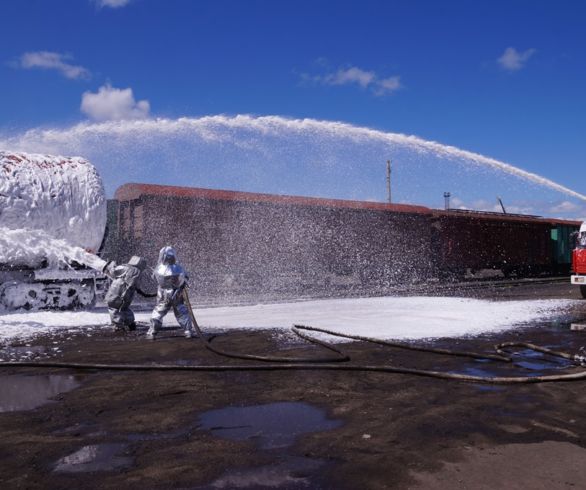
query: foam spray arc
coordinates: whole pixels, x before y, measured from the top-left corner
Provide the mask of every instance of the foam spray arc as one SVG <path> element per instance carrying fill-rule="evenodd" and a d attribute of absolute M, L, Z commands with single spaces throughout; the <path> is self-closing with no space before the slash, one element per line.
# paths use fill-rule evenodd
<path fill-rule="evenodd" d="M 138 142 L 145 143 L 158 137 L 175 138 L 194 138 L 207 144 L 231 144 L 244 150 L 260 138 L 279 137 L 284 134 L 302 136 L 311 140 L 326 138 L 355 143 L 378 143 L 393 148 L 401 148 L 443 159 L 463 161 L 482 168 L 495 170 L 586 202 L 586 196 L 546 178 L 498 160 L 451 146 L 409 135 L 387 132 L 340 122 L 309 119 L 292 119 L 279 116 L 223 115 L 213 115 L 193 118 L 164 119 L 166 118 L 96 123 L 81 123 L 65 129 L 34 129 L 12 136 L 0 136 L 0 147 L 52 152 L 72 152 L 86 154 L 92 152 L 92 148 L 103 146 L 106 137 L 110 145 Z"/>

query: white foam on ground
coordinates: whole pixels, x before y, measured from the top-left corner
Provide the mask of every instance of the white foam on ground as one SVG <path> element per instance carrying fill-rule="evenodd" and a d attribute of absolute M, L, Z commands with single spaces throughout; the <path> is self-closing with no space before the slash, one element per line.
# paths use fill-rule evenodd
<path fill-rule="evenodd" d="M 91 331 L 96 328 L 105 327 L 109 325 L 109 318 L 107 313 L 99 313 L 88 311 L 81 311 L 77 312 L 69 311 L 65 312 L 49 311 L 37 311 L 39 312 L 19 313 L 13 313 L 4 315 L 0 315 L 0 344 L 6 344 L 12 341 L 22 341 L 29 340 L 42 335 L 58 333 Z"/>
<path fill-rule="evenodd" d="M 577 300 L 535 300 L 499 302 L 461 298 L 421 297 L 383 297 L 373 298 L 319 300 L 289 303 L 195 309 L 195 316 L 204 331 L 239 329 L 273 329 L 288 330 L 295 323 L 325 328 L 343 333 L 386 339 L 414 340 L 427 338 L 458 337 L 498 332 L 537 321 L 550 319 L 567 311 Z M 15 340 L 27 340 L 39 335 L 66 331 L 95 330 L 109 327 L 109 317 L 105 311 L 83 312 L 42 312 L 16 313 L 0 316 L 0 343 L 5 344 Z M 150 317 L 150 312 L 139 312 L 136 321 L 147 323 Z M 171 312 L 165 319 L 165 326 L 177 325 Z M 322 337 L 334 342 L 342 340 L 323 335 Z"/>

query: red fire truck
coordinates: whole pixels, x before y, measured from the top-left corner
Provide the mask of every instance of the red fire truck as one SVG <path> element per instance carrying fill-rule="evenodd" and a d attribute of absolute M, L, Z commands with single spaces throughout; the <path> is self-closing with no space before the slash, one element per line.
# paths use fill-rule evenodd
<path fill-rule="evenodd" d="M 571 283 L 580 286 L 581 293 L 583 298 L 586 298 L 586 221 L 581 226 L 576 242 L 576 246 L 573 251 L 572 264 L 573 275 L 571 277 Z"/>

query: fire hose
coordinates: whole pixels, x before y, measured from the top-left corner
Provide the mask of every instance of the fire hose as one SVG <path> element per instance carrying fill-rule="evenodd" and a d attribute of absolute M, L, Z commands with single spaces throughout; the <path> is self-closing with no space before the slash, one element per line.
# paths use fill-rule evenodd
<path fill-rule="evenodd" d="M 529 343 L 517 342 L 502 343 L 495 346 L 496 354 L 485 354 L 417 346 L 360 336 L 343 334 L 329 330 L 301 325 L 295 325 L 292 332 L 308 341 L 326 348 L 338 354 L 334 357 L 313 359 L 291 358 L 233 353 L 213 346 L 211 340 L 206 337 L 198 324 L 192 309 L 187 292 L 185 289 L 183 295 L 190 317 L 199 339 L 205 348 L 219 355 L 231 358 L 246 360 L 263 361 L 263 364 L 193 365 L 161 364 L 114 364 L 38 361 L 0 362 L 0 368 L 22 368 L 26 367 L 43 368 L 59 368 L 84 370 L 133 371 L 215 372 L 246 371 L 333 371 L 391 373 L 477 383 L 506 385 L 521 384 L 529 384 L 586 380 L 586 370 L 556 375 L 546 375 L 526 377 L 520 376 L 481 376 L 387 365 L 383 366 L 360 364 L 340 364 L 351 359 L 328 344 L 303 334 L 300 330 L 311 331 L 398 348 L 448 355 L 505 362 L 513 361 L 505 349 L 522 347 L 571 361 L 581 366 L 586 365 L 586 356 L 578 355 L 552 350 Z"/>

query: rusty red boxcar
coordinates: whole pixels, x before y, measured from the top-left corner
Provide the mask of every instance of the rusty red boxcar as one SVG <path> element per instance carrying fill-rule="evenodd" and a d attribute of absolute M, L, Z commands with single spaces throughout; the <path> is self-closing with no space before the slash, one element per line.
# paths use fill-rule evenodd
<path fill-rule="evenodd" d="M 501 270 L 505 276 L 527 277 L 547 273 L 568 273 L 570 265 L 570 233 L 579 227 L 579 222 L 548 219 L 532 216 L 470 211 L 449 210 L 447 211 L 434 211 L 432 246 L 437 268 L 439 274 L 461 276 L 467 271 L 473 272 L 485 269 Z"/>
<path fill-rule="evenodd" d="M 569 272 L 570 256 L 569 234 L 578 228 L 579 223 L 528 216 L 453 210 L 434 210 L 421 206 L 290 196 L 143 184 L 127 184 L 120 187 L 110 204 L 109 234 L 104 252 L 110 259 L 125 260 L 133 254 L 144 256 L 153 266 L 161 246 L 170 245 L 176 246 L 181 261 L 192 276 L 191 285 L 200 297 L 279 296 L 302 295 L 323 296 L 348 292 L 369 293 L 386 293 L 392 286 L 432 281 L 446 277 L 461 278 L 465 275 L 490 268 L 508 275 L 520 276 Z"/>
<path fill-rule="evenodd" d="M 276 294 L 284 293 L 307 294 L 326 294 L 334 288 L 355 289 L 386 286 L 402 281 L 411 281 L 431 276 L 430 236 L 431 211 L 426 207 L 367 202 L 274 195 L 180 187 L 139 184 L 125 184 L 117 190 L 110 212 L 117 222 L 111 233 L 109 249 L 116 249 L 115 257 L 120 260 L 134 254 L 143 256 L 153 265 L 160 247 L 171 244 L 176 247 L 181 261 L 192 276 L 192 286 L 203 295 Z"/>

